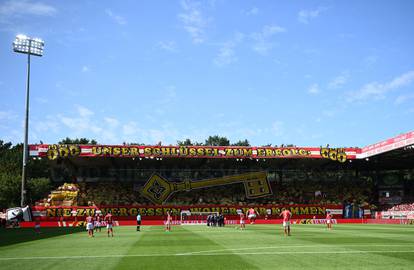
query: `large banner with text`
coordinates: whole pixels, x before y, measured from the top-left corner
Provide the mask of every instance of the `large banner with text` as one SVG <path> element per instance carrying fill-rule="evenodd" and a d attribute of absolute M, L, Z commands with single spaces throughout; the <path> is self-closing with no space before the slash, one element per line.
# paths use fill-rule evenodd
<path fill-rule="evenodd" d="M 165 218 L 167 211 L 171 211 L 172 215 L 179 220 L 181 211 L 200 212 L 218 212 L 222 213 L 229 219 L 238 219 L 238 210 L 242 210 L 245 214 L 249 208 L 253 207 L 259 215 L 258 218 L 263 219 L 275 219 L 280 218 L 279 216 L 283 208 L 289 209 L 295 219 L 317 218 L 324 218 L 328 210 L 338 218 L 342 217 L 342 205 L 338 204 L 331 204 L 329 205 L 258 205 L 250 206 L 228 205 L 207 205 L 185 206 L 150 206 L 146 205 L 132 206 L 111 206 L 89 207 L 54 207 L 32 206 L 32 214 L 35 219 L 45 221 L 79 220 L 84 220 L 87 215 L 95 215 L 96 211 L 100 210 L 103 215 L 109 212 L 118 220 L 133 220 L 139 212 L 144 220 L 161 220 Z"/>
<path fill-rule="evenodd" d="M 235 158 L 241 159 L 246 158 L 259 159 L 266 158 L 323 158 L 341 162 L 344 162 L 349 159 L 355 159 L 360 150 L 359 148 L 351 148 L 297 147 L 253 147 L 231 146 L 150 146 L 128 145 L 115 146 L 111 145 L 71 145 L 55 144 L 51 145 L 44 144 L 40 145 L 30 145 L 30 156 L 46 157 L 52 161 L 59 158 L 80 157 L 116 157 L 139 158 Z"/>

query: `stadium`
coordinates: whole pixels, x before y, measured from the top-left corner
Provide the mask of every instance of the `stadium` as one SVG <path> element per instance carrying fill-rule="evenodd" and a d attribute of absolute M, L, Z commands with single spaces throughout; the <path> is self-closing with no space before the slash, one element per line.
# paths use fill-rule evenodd
<path fill-rule="evenodd" d="M 237 220 L 236 210 L 254 207 L 262 218 L 267 217 L 262 222 L 271 222 L 278 217 L 282 208 L 290 208 L 296 218 L 301 219 L 313 218 L 320 219 L 325 217 L 327 211 L 331 210 L 336 218 L 369 218 L 388 204 L 399 204 L 412 201 L 413 195 L 412 177 L 414 132 L 410 132 L 363 148 L 348 148 L 334 149 L 323 147 L 260 147 L 224 146 L 147 146 L 125 145 L 116 146 L 88 145 L 32 145 L 29 150 L 33 158 L 46 158 L 51 168 L 51 178 L 54 182 L 63 184 L 42 201 L 36 202 L 34 209 L 34 219 L 68 221 L 73 219 L 71 212 L 78 207 L 87 207 L 106 211 L 110 209 L 121 223 L 134 219 L 139 210 L 143 216 L 145 222 L 163 221 L 166 211 L 171 210 L 175 220 L 181 221 L 181 210 L 189 210 L 193 212 L 219 212 L 224 214 L 227 220 Z"/>
<path fill-rule="evenodd" d="M 174 265 L 191 265 L 198 268 L 211 266 L 209 256 L 218 260 L 223 268 L 245 267 L 239 261 L 240 256 L 267 257 L 256 264 L 261 268 L 269 268 L 281 255 L 305 257 L 295 264 L 298 269 L 321 256 L 330 260 L 337 256 L 350 256 L 358 263 L 368 258 L 391 253 L 392 259 L 369 264 L 366 269 L 386 267 L 390 261 L 407 268 L 402 260 L 412 258 L 414 213 L 414 132 L 410 132 L 361 148 L 299 147 L 295 146 L 265 147 L 235 146 L 183 146 L 109 145 L 43 144 L 29 146 L 32 161 L 45 160 L 50 168 L 50 177 L 55 187 L 48 196 L 22 211 L 18 225 L 24 233 L 7 234 L 9 241 L 13 242 L 20 237 L 26 237 L 25 241 L 42 239 L 56 243 L 87 240 L 85 228 L 89 216 L 113 214 L 116 246 L 132 240 L 137 242 L 134 252 L 120 253 L 121 247 L 117 247 L 116 255 L 86 250 L 79 254 L 65 247 L 52 256 L 36 253 L 26 258 L 38 258 L 35 269 L 47 259 L 60 260 L 60 265 L 71 268 L 64 261 L 72 259 L 93 259 L 96 266 L 103 265 L 99 260 L 104 257 L 125 261 L 116 267 L 127 268 L 137 260 L 150 268 L 164 268 L 153 260 L 159 256 L 169 260 Z M 292 236 L 288 240 L 283 237 L 281 214 L 284 208 L 291 212 Z M 18 265 L 24 262 L 6 252 L 0 259 L 4 262 Z M 246 220 L 247 226 L 241 227 L 241 216 L 253 208 L 257 219 Z M 95 231 L 95 240 L 106 241 L 105 224 L 102 220 L 102 232 Z M 140 230 L 135 230 L 138 213 L 142 219 Z M 163 230 L 170 217 L 172 229 Z M 221 224 L 214 219 L 220 216 L 224 217 Z M 324 228 L 332 221 L 333 230 Z M 8 209 L 7 216 L 16 209 Z"/>
<path fill-rule="evenodd" d="M 362 269 L 375 270 L 414 269 L 414 16 L 414 1 L 333 1 L 329 0 L 263 1 L 184 0 L 162 1 L 95 1 L 3 0 L 0 4 L 0 181 L 0 269 L 109 269 L 225 270 L 262 269 Z"/>

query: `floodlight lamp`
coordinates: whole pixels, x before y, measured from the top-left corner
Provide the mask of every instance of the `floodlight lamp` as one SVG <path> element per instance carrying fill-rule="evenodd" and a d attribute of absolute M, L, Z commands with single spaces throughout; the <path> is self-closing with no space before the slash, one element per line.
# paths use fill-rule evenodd
<path fill-rule="evenodd" d="M 31 55 L 42 56 L 43 54 L 44 41 L 42 39 L 38 38 L 32 38 L 19 34 L 21 35 L 17 35 L 15 40 L 13 43 L 13 49 L 15 52 L 27 54 Z"/>

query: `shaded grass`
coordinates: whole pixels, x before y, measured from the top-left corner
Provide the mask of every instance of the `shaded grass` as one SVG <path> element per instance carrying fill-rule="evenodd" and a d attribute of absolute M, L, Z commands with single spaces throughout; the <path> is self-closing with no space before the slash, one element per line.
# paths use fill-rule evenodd
<path fill-rule="evenodd" d="M 45 239 L 59 236 L 69 234 L 77 233 L 82 232 L 86 229 L 78 227 L 63 228 L 59 227 L 53 227 L 51 228 L 42 228 L 40 233 L 36 233 L 33 228 L 9 228 L 11 229 L 0 228 L 0 247 L 10 245 L 32 241 L 36 241 L 41 239 Z"/>

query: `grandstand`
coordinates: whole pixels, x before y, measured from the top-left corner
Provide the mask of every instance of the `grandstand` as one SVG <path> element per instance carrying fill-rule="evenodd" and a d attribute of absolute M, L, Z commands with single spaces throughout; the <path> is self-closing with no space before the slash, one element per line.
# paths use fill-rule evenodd
<path fill-rule="evenodd" d="M 374 211 L 386 210 L 399 204 L 406 204 L 405 209 L 411 210 L 414 196 L 414 132 L 410 132 L 391 139 L 361 148 L 293 147 L 245 147 L 203 146 L 148 146 L 126 145 L 115 146 L 99 145 L 30 145 L 31 155 L 35 158 L 48 158 L 51 169 L 51 178 L 59 188 L 51 193 L 49 197 L 36 203 L 34 210 L 36 216 L 40 216 L 44 219 L 56 219 L 61 215 L 71 219 L 69 212 L 78 207 L 113 209 L 120 220 L 134 219 L 137 209 L 141 209 L 146 219 L 162 219 L 167 209 L 174 209 L 175 216 L 180 216 L 180 211 L 190 209 L 209 212 L 222 211 L 228 219 L 237 217 L 235 210 L 252 206 L 257 208 L 265 219 L 277 219 L 281 207 L 289 206 L 299 218 L 323 218 L 327 209 L 332 209 L 336 218 L 368 218 L 374 215 Z M 57 208 L 71 209 L 62 211 Z"/>
<path fill-rule="evenodd" d="M 35 269 L 77 269 L 84 266 L 102 269 L 129 269 L 139 267 L 146 269 L 192 268 L 197 269 L 274 269 L 275 265 L 282 269 L 409 269 L 413 262 L 414 230 L 414 184 L 414 131 L 364 148 L 290 147 L 165 146 L 43 145 L 31 145 L 31 156 L 36 159 L 46 159 L 50 167 L 50 177 L 55 185 L 48 196 L 31 207 L 34 222 L 20 222 L 20 229 L 0 229 L 0 259 L 4 268 Z M 85 217 L 99 211 L 104 214 L 111 211 L 114 216 L 115 237 L 108 237 L 105 229 L 95 232 L 95 237 L 88 237 L 85 231 Z M 284 236 L 279 215 L 283 207 L 289 209 L 293 215 L 291 221 L 292 232 L 290 237 Z M 259 215 L 254 225 L 239 226 L 241 212 L 245 213 L 252 207 Z M 172 230 L 164 230 L 164 223 L 167 212 L 172 214 Z M 333 229 L 327 229 L 328 209 L 332 215 Z M 139 232 L 135 227 L 138 212 L 143 217 Z M 31 212 L 26 209 L 14 208 L 15 214 Z M 253 261 L 241 259 L 248 257 Z"/>

